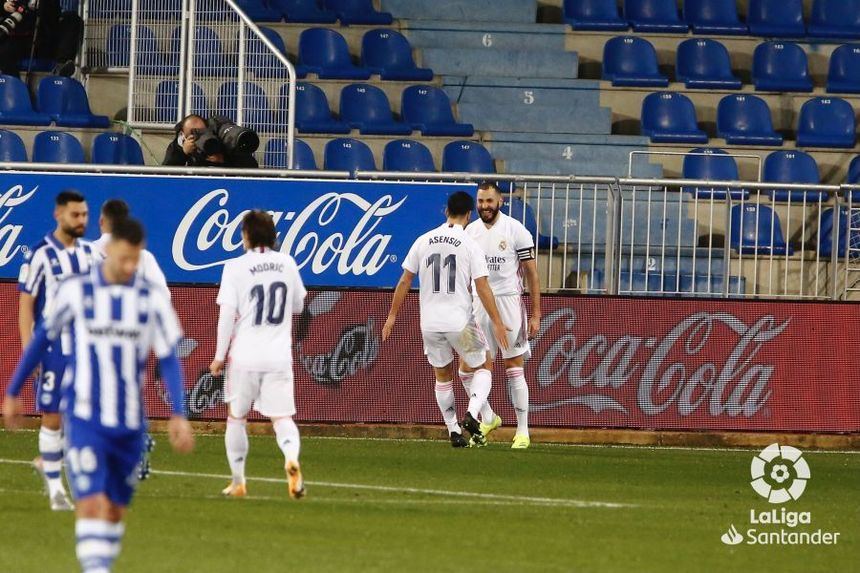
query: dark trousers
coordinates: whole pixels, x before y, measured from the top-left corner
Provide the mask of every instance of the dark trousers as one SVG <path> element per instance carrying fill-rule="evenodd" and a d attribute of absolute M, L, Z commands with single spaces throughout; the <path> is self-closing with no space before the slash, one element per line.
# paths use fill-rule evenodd
<path fill-rule="evenodd" d="M 76 13 L 66 12 L 55 22 L 40 23 L 39 32 L 36 38 L 35 57 L 58 62 L 74 60 L 79 50 L 82 36 L 83 24 L 82 20 Z M 8 75 L 19 76 L 20 70 L 20 60 L 30 57 L 33 46 L 33 34 L 22 34 L 0 39 L 0 72 Z"/>

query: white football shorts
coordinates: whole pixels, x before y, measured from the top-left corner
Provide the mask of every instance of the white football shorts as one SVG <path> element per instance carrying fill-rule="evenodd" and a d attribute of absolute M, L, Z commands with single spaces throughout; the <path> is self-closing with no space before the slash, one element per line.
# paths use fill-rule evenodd
<path fill-rule="evenodd" d="M 453 360 L 453 352 L 456 351 L 461 360 L 471 368 L 478 368 L 486 362 L 486 354 L 489 348 L 484 334 L 475 322 L 472 316 L 469 321 L 461 332 L 436 332 L 422 331 L 425 354 L 431 366 L 441 368 L 451 364 Z"/>
<path fill-rule="evenodd" d="M 294 391 L 294 380 L 292 371 L 274 371 L 270 372 L 252 371 L 228 367 L 225 383 L 225 393 L 224 400 L 228 406 L 230 415 L 235 418 L 245 418 L 253 405 L 254 409 L 267 418 L 278 418 L 292 416 L 296 414 Z"/>
<path fill-rule="evenodd" d="M 522 356 L 527 360 L 531 354 L 527 331 L 528 325 L 527 314 L 520 295 L 505 295 L 495 297 L 496 304 L 502 321 L 509 330 L 507 334 L 508 349 L 502 351 L 502 357 L 507 359 Z M 487 340 L 491 356 L 494 360 L 499 350 L 498 343 L 492 333 L 492 323 L 486 311 L 480 301 L 476 301 L 475 308 L 475 317 L 478 325 L 484 332 L 488 333 Z"/>

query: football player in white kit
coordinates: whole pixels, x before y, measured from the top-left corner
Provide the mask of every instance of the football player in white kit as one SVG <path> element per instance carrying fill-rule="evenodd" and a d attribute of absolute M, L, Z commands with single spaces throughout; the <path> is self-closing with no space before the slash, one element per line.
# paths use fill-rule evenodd
<path fill-rule="evenodd" d="M 228 348 L 230 346 L 230 364 L 226 373 L 224 398 L 229 408 L 224 442 L 233 480 L 221 493 L 226 496 L 242 497 L 246 496 L 245 465 L 249 447 L 246 429 L 246 418 L 253 404 L 255 410 L 271 419 L 278 444 L 284 455 L 290 497 L 297 499 L 304 496 L 305 490 L 299 463 L 300 438 L 298 428 L 292 418 L 296 413 L 292 361 L 292 314 L 302 312 L 306 292 L 295 261 L 289 255 L 275 251 L 276 231 L 271 215 L 262 211 L 249 211 L 242 219 L 242 234 L 246 253 L 226 263 L 217 299 L 220 309 L 216 353 L 209 370 L 216 376 L 223 371 Z"/>
<path fill-rule="evenodd" d="M 528 425 L 529 391 L 524 375 L 524 362 L 530 355 L 529 341 L 538 334 L 541 317 L 539 278 L 536 265 L 534 238 L 522 223 L 501 212 L 503 198 L 500 189 L 492 182 L 484 182 L 479 185 L 477 197 L 479 219 L 466 226 L 466 233 L 478 243 L 485 253 L 489 272 L 489 284 L 496 298 L 496 303 L 503 322 L 509 327 L 507 349 L 502 349 L 509 395 L 517 416 L 517 428 L 512 445 L 512 449 L 526 449 L 530 444 Z M 502 421 L 487 402 L 481 413 L 481 430 L 485 436 L 500 426 Z M 478 325 L 485 329 L 490 323 L 490 319 L 480 299 L 474 298 L 474 311 Z M 531 315 L 528 319 L 522 300 L 522 280 L 524 274 L 531 299 Z M 461 382 L 469 395 L 472 376 L 469 372 L 459 371 Z M 490 340 L 490 353 L 493 360 L 500 349 Z"/>
<path fill-rule="evenodd" d="M 402 265 L 404 271 L 395 291 L 390 311 L 382 332 L 383 342 L 390 338 L 398 313 L 417 273 L 419 277 L 420 320 L 425 354 L 435 373 L 435 395 L 453 447 L 466 447 L 470 444 L 464 439 L 457 417 L 453 387 L 453 350 L 459 355 L 462 371 L 473 374 L 468 409 L 462 423 L 477 444 L 485 442 L 477 418 L 490 392 L 492 362 L 489 358 L 487 340 L 473 318 L 470 288 L 472 283 L 490 318 L 489 327 L 503 349 L 507 348 L 506 328 L 499 316 L 487 279 L 488 272 L 483 252 L 464 230 L 474 208 L 474 199 L 467 193 L 458 190 L 448 198 L 446 223 L 424 234 L 415 241 Z"/>

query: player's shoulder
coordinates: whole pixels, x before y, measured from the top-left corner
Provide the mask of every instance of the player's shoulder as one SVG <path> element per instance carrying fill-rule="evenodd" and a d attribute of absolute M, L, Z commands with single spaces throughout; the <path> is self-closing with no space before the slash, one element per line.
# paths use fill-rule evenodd
<path fill-rule="evenodd" d="M 472 237 L 476 237 L 480 235 L 485 228 L 481 219 L 477 218 L 469 223 L 464 229 L 467 235 Z"/>
<path fill-rule="evenodd" d="M 33 258 L 40 254 L 44 254 L 47 248 L 51 246 L 50 242 L 48 241 L 46 237 L 44 237 L 34 244 L 29 246 L 25 254 L 25 257 L 27 261 L 33 260 Z"/>
<path fill-rule="evenodd" d="M 70 291 L 73 292 L 79 292 L 85 289 L 87 285 L 94 287 L 95 285 L 95 281 L 90 273 L 80 274 L 64 275 L 57 277 L 57 294 Z"/>
<path fill-rule="evenodd" d="M 520 231 L 528 232 L 525 226 L 521 221 L 510 215 L 502 212 L 499 212 L 499 223 L 501 223 L 503 227 L 511 231 L 519 232 Z"/>

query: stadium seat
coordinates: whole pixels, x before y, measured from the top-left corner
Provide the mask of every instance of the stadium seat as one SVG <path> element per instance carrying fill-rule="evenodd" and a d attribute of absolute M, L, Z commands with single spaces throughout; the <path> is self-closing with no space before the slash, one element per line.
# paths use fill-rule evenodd
<path fill-rule="evenodd" d="M 746 24 L 742 23 L 739 19 L 735 0 L 684 0 L 683 11 L 685 19 L 690 26 L 694 34 L 741 35 L 746 35 L 748 31 Z"/>
<path fill-rule="evenodd" d="M 348 171 L 354 174 L 357 170 L 368 171 L 375 171 L 376 169 L 373 153 L 367 145 L 361 141 L 349 138 L 339 138 L 328 142 L 325 147 L 324 154 L 324 166 L 326 170 L 339 171 Z"/>
<path fill-rule="evenodd" d="M 242 100 L 243 115 L 240 120 L 238 116 L 238 81 L 223 82 L 219 88 L 216 113 L 228 117 L 234 121 L 238 121 L 240 125 L 252 128 L 261 133 L 272 132 L 274 127 L 282 122 L 276 119 L 269 102 L 268 96 L 260 85 L 249 81 L 244 82 Z"/>
<path fill-rule="evenodd" d="M 7 75 L 0 75 L 0 123 L 10 125 L 32 125 L 45 126 L 51 124 L 51 117 L 47 114 L 34 111 L 31 103 L 29 90 L 25 84 L 16 77 Z"/>
<path fill-rule="evenodd" d="M 333 118 L 326 95 L 320 87 L 307 83 L 298 83 L 296 87 L 296 104 L 295 123 L 297 130 L 301 133 L 318 133 L 345 134 L 350 132 L 350 126 Z"/>
<path fill-rule="evenodd" d="M 806 30 L 803 18 L 803 0 L 749 0 L 747 18 L 747 22 L 750 34 L 757 36 L 779 38 L 805 37 Z"/>
<path fill-rule="evenodd" d="M 737 164 L 734 158 L 729 156 L 727 152 L 718 148 L 695 148 L 690 151 L 691 155 L 685 155 L 683 162 L 683 179 L 691 179 L 713 181 L 736 181 L 740 179 Z M 741 189 L 734 189 L 711 187 L 685 187 L 682 191 L 694 194 L 697 198 L 724 200 L 728 192 L 733 200 L 745 199 L 749 197 L 749 191 Z"/>
<path fill-rule="evenodd" d="M 433 136 L 471 137 L 474 133 L 472 124 L 459 123 L 455 120 L 451 107 L 451 103 L 446 93 L 438 87 L 420 85 L 407 87 L 402 93 L 401 102 L 401 114 L 403 121 L 414 129 L 420 130 L 423 136 Z"/>
<path fill-rule="evenodd" d="M 770 110 L 767 104 L 763 99 L 753 95 L 727 95 L 720 100 L 717 110 L 717 129 L 718 137 L 725 139 L 730 145 L 760 145 L 779 146 L 783 144 L 783 137 L 774 130 Z"/>
<path fill-rule="evenodd" d="M 110 119 L 106 116 L 95 115 L 91 113 L 86 92 L 82 84 L 71 78 L 59 76 L 49 76 L 42 79 L 39 83 L 37 93 L 38 107 L 41 112 L 48 114 L 57 126 L 106 128 L 110 125 Z"/>
<path fill-rule="evenodd" d="M 176 80 L 165 80 L 160 82 L 156 88 L 155 101 L 156 121 L 163 123 L 172 123 L 178 121 L 176 114 L 179 104 L 179 82 Z M 201 86 L 195 82 L 192 85 L 192 105 L 190 113 L 194 113 L 204 117 L 211 115 L 208 100 Z"/>
<path fill-rule="evenodd" d="M 193 58 L 194 72 L 196 76 L 218 76 L 223 74 L 225 69 L 234 69 L 238 67 L 237 56 L 225 54 L 220 37 L 213 29 L 207 26 L 196 26 L 194 43 Z M 172 43 L 173 49 L 178 55 L 181 41 L 181 30 L 178 26 L 174 32 Z"/>
<path fill-rule="evenodd" d="M 335 13 L 340 21 L 342 25 L 390 25 L 393 21 L 392 15 L 388 12 L 379 12 L 374 8 L 372 0 L 322 0 L 323 7 Z"/>
<path fill-rule="evenodd" d="M 531 233 L 533 238 L 537 237 L 535 241 L 535 246 L 539 249 L 548 249 L 555 250 L 559 245 L 559 240 L 557 237 L 538 234 L 538 230 L 537 221 L 531 206 L 524 204 L 521 198 L 517 197 L 506 198 L 507 205 L 503 207 L 503 211 L 516 220 L 522 222 L 526 229 Z"/>
<path fill-rule="evenodd" d="M 742 82 L 732 72 L 730 55 L 726 47 L 718 41 L 709 39 L 693 39 L 684 40 L 678 47 L 676 54 L 676 80 L 684 83 L 687 89 L 715 89 L 722 90 L 742 88 Z"/>
<path fill-rule="evenodd" d="M 264 167 L 285 169 L 287 162 L 287 139 L 273 138 L 268 141 L 265 147 L 263 162 Z M 318 170 L 313 152 L 309 145 L 304 140 L 294 139 L 293 160 L 293 170 Z"/>
<path fill-rule="evenodd" d="M 819 147 L 850 148 L 854 147 L 856 138 L 854 109 L 846 100 L 836 97 L 829 97 L 825 98 L 817 97 L 805 102 L 801 108 L 797 132 L 797 147 Z"/>
<path fill-rule="evenodd" d="M 249 34 L 246 45 L 245 68 L 259 77 L 281 77 L 286 80 L 288 73 L 286 66 L 271 51 L 260 38 Z M 274 29 L 263 26 L 259 26 L 260 31 L 275 47 L 280 54 L 286 56 L 287 52 L 283 39 Z"/>
<path fill-rule="evenodd" d="M 849 165 L 846 182 L 849 184 L 854 185 L 860 184 L 860 155 L 853 158 Z"/>
<path fill-rule="evenodd" d="M 108 132 L 98 135 L 93 141 L 91 153 L 92 157 L 91 162 L 95 164 L 128 165 L 145 165 L 141 148 L 137 140 L 125 134 Z"/>
<path fill-rule="evenodd" d="M 564 14 L 564 21 L 576 30 L 609 31 L 626 31 L 630 24 L 619 16 L 616 0 L 564 0 L 563 8 Z"/>
<path fill-rule="evenodd" d="M 479 173 L 496 173 L 495 163 L 489 151 L 480 143 L 466 140 L 448 142 L 443 151 L 442 172 Z"/>
<path fill-rule="evenodd" d="M 74 135 L 59 131 L 40 132 L 35 136 L 33 146 L 32 161 L 38 163 L 54 163 L 77 164 L 85 163 L 84 151 L 82 145 Z"/>
<path fill-rule="evenodd" d="M 178 76 L 179 70 L 179 52 L 164 53 L 159 47 L 153 31 L 149 26 L 138 26 L 136 73 L 144 75 Z M 107 55 L 108 67 L 129 68 L 130 62 L 131 26 L 123 24 L 115 24 L 109 29 L 107 43 Z"/>
<path fill-rule="evenodd" d="M 602 79 L 611 81 L 613 86 L 667 87 L 669 82 L 668 78 L 659 72 L 656 51 L 653 46 L 648 40 L 632 36 L 622 36 L 609 39 L 604 46 L 602 66 Z"/>
<path fill-rule="evenodd" d="M 256 22 L 278 22 L 282 20 L 282 15 L 280 11 L 272 7 L 264 0 L 236 0 L 238 7 L 250 18 Z"/>
<path fill-rule="evenodd" d="M 835 38 L 860 38 L 860 0 L 814 0 L 812 7 L 808 29 L 808 35 L 812 37 Z"/>
<path fill-rule="evenodd" d="M 624 16 L 631 24 L 636 33 L 675 33 L 686 34 L 689 28 L 687 24 L 680 19 L 676 0 L 624 0 Z"/>
<path fill-rule="evenodd" d="M 321 79 L 341 79 L 368 80 L 372 74 L 369 70 L 357 67 L 353 64 L 345 38 L 336 31 L 324 28 L 311 28 L 302 32 L 299 39 L 299 62 L 297 73 L 300 69 L 302 74 L 315 73 Z"/>
<path fill-rule="evenodd" d="M 838 93 L 860 93 L 860 44 L 847 44 L 839 47 L 831 53 L 826 91 Z"/>
<path fill-rule="evenodd" d="M 647 136 L 655 143 L 666 143 L 670 142 L 685 143 L 705 143 L 708 139 L 707 134 L 698 128 L 695 108 L 691 100 L 683 94 L 668 92 L 659 92 L 648 95 L 643 101 L 641 119 L 641 133 Z"/>
<path fill-rule="evenodd" d="M 356 83 L 345 86 L 341 91 L 340 100 L 340 116 L 342 121 L 348 124 L 351 128 L 358 129 L 362 135 L 408 135 L 412 133 L 412 128 L 403 123 L 393 119 L 393 113 L 388 98 L 383 90 L 373 85 Z"/>
<path fill-rule="evenodd" d="M 412 55 L 412 49 L 407 39 L 397 31 L 392 29 L 374 29 L 365 33 L 362 40 L 361 60 L 363 67 L 376 74 L 383 80 L 414 81 L 427 81 L 432 80 L 434 72 L 430 69 L 417 67 Z"/>
<path fill-rule="evenodd" d="M 804 51 L 799 45 L 789 42 L 763 42 L 757 46 L 753 54 L 752 75 L 752 81 L 757 91 L 772 91 L 811 92 L 814 88 L 809 74 L 807 57 Z"/>
<path fill-rule="evenodd" d="M 28 161 L 26 148 L 21 138 L 14 132 L 0 129 L 0 161 L 5 162 L 24 162 Z"/>
<path fill-rule="evenodd" d="M 333 12 L 320 7 L 317 0 L 270 0 L 270 5 L 275 9 L 280 11 L 286 22 L 295 23 L 309 23 L 318 24 L 335 23 L 337 20 L 337 15 Z"/>
<path fill-rule="evenodd" d="M 416 141 L 405 139 L 390 141 L 385 147 L 383 155 L 383 171 L 430 172 L 436 171 L 432 154 L 426 146 Z"/>
<path fill-rule="evenodd" d="M 818 235 L 818 252 L 821 257 L 830 258 L 833 254 L 834 207 L 822 210 Z M 848 245 L 849 217 L 849 208 L 842 206 L 839 210 L 839 220 L 837 233 L 838 247 L 836 255 L 840 258 L 845 257 Z M 860 211 L 854 210 L 850 243 L 853 250 L 860 247 L 860 233 L 855 229 L 860 229 Z M 851 256 L 856 256 L 856 250 Z"/>
<path fill-rule="evenodd" d="M 820 184 L 820 179 L 818 167 L 813 157 L 801 151 L 774 151 L 766 157 L 763 168 L 763 181 L 769 183 Z M 827 199 L 827 193 L 815 191 L 801 191 L 775 190 L 768 193 L 774 201 L 798 203 L 804 202 L 813 203 Z"/>
<path fill-rule="evenodd" d="M 793 247 L 785 242 L 778 215 L 767 205 L 748 204 L 736 204 L 731 208 L 730 241 L 731 247 L 740 254 L 777 255 L 793 255 Z"/>

